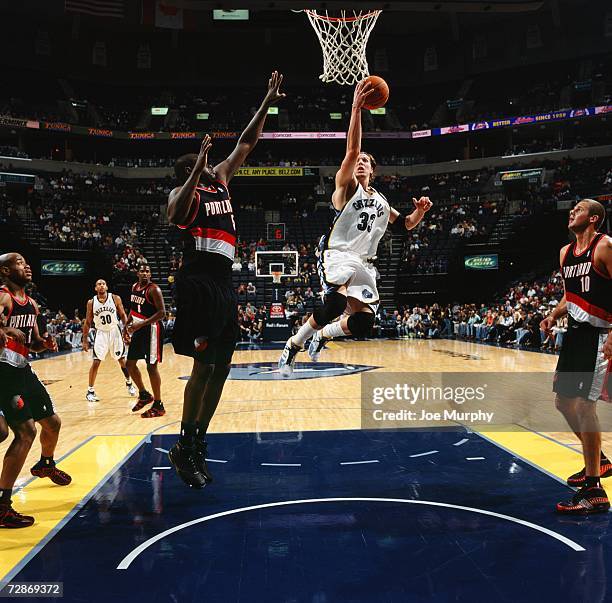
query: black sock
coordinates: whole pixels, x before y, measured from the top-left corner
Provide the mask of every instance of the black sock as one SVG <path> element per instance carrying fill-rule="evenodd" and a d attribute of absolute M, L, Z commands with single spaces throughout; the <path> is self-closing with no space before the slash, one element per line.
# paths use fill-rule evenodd
<path fill-rule="evenodd" d="M 55 464 L 53 458 L 53 456 L 47 457 L 41 455 L 40 459 L 39 464 L 46 466 L 54 466 Z"/>
<path fill-rule="evenodd" d="M 603 463 L 608 463 L 610 462 L 607 456 L 601 450 L 600 455 L 600 461 Z"/>
<path fill-rule="evenodd" d="M 126 381 L 131 381 L 131 380 L 128 369 L 124 367 L 121 367 L 121 369 L 126 379 Z"/>
<path fill-rule="evenodd" d="M 0 504 L 10 504 L 11 500 L 12 489 L 0 489 Z"/>
<path fill-rule="evenodd" d="M 198 440 L 205 441 L 206 437 L 206 430 L 202 424 L 196 423 L 196 436 Z"/>
<path fill-rule="evenodd" d="M 150 395 L 148 391 L 146 390 L 140 390 L 139 393 L 139 398 L 144 399 L 144 398 L 148 398 Z"/>
<path fill-rule="evenodd" d="M 184 445 L 191 447 L 196 436 L 196 432 L 197 428 L 195 423 L 187 423 L 181 422 L 181 428 L 179 442 Z"/>
<path fill-rule="evenodd" d="M 585 487 L 589 488 L 594 487 L 601 487 L 600 481 L 600 477 L 598 476 L 586 476 L 585 479 Z"/>
<path fill-rule="evenodd" d="M 163 404 L 161 400 L 154 400 L 154 402 L 152 406 L 158 408 L 163 408 Z"/>

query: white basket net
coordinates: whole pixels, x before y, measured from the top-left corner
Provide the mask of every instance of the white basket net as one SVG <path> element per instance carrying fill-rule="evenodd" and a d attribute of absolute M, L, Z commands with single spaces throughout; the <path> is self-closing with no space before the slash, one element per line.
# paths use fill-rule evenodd
<path fill-rule="evenodd" d="M 303 11 L 307 14 L 311 24 L 317 35 L 323 52 L 323 72 L 319 77 L 322 81 L 327 83 L 335 81 L 340 84 L 352 85 L 370 75 L 366 55 L 366 47 L 371 32 L 382 10 L 365 11 L 348 11 L 342 10 L 339 17 L 330 16 L 327 11 L 319 12 L 307 9 Z"/>

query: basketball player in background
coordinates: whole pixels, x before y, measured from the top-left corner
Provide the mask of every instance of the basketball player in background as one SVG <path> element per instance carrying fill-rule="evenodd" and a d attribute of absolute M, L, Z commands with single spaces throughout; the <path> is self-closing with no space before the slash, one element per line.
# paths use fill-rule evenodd
<path fill-rule="evenodd" d="M 146 264 L 142 264 L 137 271 L 138 281 L 132 287 L 130 302 L 130 312 L 124 332 L 124 341 L 129 344 L 127 356 L 127 366 L 129 373 L 139 392 L 139 397 L 131 412 L 140 411 L 144 406 L 153 402 L 151 408 L 141 414 L 141 418 L 152 418 L 165 415 L 165 410 L 161 398 L 161 378 L 157 365 L 162 362 L 163 351 L 164 329 L 162 322 L 166 314 L 163 296 L 160 287 L 151 281 L 151 268 Z M 140 358 L 145 360 L 153 395 L 146 390 L 137 362 Z"/>
<path fill-rule="evenodd" d="M 286 95 L 278 91 L 284 77 L 275 70 L 270 77 L 266 94 L 260 106 L 241 135 L 236 146 L 227 158 L 213 167 L 207 163 L 211 140 L 208 135 L 204 138 L 198 155 L 192 154 L 179 157 L 175 167 L 176 176 L 181 185 L 170 192 L 168 203 L 168 219 L 183 232 L 184 260 L 176 276 L 177 312 L 173 333 L 173 343 L 176 353 L 192 357 L 194 361 L 190 378 L 185 388 L 180 438 L 168 455 L 182 480 L 191 487 L 201 488 L 213 480 L 207 468 L 205 456 L 206 448 L 205 436 L 220 399 L 238 336 L 236 293 L 232 284 L 232 265 L 235 255 L 236 229 L 228 186 L 231 179 L 258 142 L 266 119 L 268 107 Z"/>
<path fill-rule="evenodd" d="M 0 479 L 0 527 L 11 528 L 28 527 L 34 523 L 34 517 L 19 514 L 12 508 L 11 499 L 12 490 L 36 436 L 35 421 L 40 424 L 41 459 L 30 470 L 33 476 L 50 478 L 53 483 L 62 486 L 70 484 L 73 478 L 55 466 L 54 455 L 62 422 L 55 411 L 53 403 L 46 389 L 32 369 L 29 360 L 29 352 L 57 351 L 57 344 L 52 337 L 41 338 L 36 320 L 39 312 L 36 302 L 25 293 L 25 287 L 32 281 L 31 268 L 19 253 L 8 253 L 0 256 L 0 279 L 3 283 L 0 293 L 0 410 L 14 434 L 14 438 L 5 454 Z M 0 431 L 4 431 L 0 424 Z"/>
<path fill-rule="evenodd" d="M 577 239 L 560 250 L 561 273 L 564 281 L 565 294 L 551 314 L 539 325 L 549 336 L 557 320 L 568 313 L 568 326 L 558 360 L 553 389 L 556 394 L 555 404 L 582 443 L 585 468 L 567 479 L 568 485 L 579 488 L 572 500 L 558 503 L 556 509 L 558 513 L 579 515 L 607 512 L 611 505 L 599 479 L 612 475 L 612 464 L 601 449 L 601 430 L 596 410 L 597 399 L 610 400 L 611 381 L 609 375 L 612 351 L 612 238 L 598 231 L 605 219 L 605 209 L 598 201 L 583 199 L 570 211 L 568 227 Z"/>
<path fill-rule="evenodd" d="M 105 359 L 108 353 L 118 361 L 126 380 L 126 386 L 130 395 L 135 396 L 137 392 L 127 369 L 125 355 L 126 350 L 121 331 L 120 322 L 125 326 L 128 320 L 120 296 L 108 292 L 107 282 L 103 279 L 98 279 L 95 284 L 96 295 L 87 302 L 86 316 L 83 327 L 82 347 L 84 352 L 89 352 L 89 331 L 93 324 L 95 331 L 95 336 L 93 348 L 93 361 L 89 371 L 89 383 L 86 398 L 88 402 L 96 402 L 100 400 L 95 393 L 94 387 L 100 363 Z"/>
<path fill-rule="evenodd" d="M 377 254 L 378 243 L 389 225 L 394 233 L 403 233 L 416 227 L 433 204 L 427 196 L 413 201 L 416 209 L 408 216 L 404 216 L 390 206 L 386 198 L 371 186 L 376 164 L 372 155 L 361 151 L 361 111 L 373 90 L 367 81 L 361 81 L 355 88 L 347 139 L 346 153 L 335 179 L 335 190 L 332 196 L 332 202 L 336 215 L 330 231 L 320 239 L 318 267 L 324 295 L 324 305 L 317 308 L 296 334 L 287 341 L 279 361 L 281 376 L 288 377 L 292 374 L 296 356 L 310 338 L 309 354 L 315 362 L 326 341 L 332 338 L 348 335 L 364 338 L 371 333 L 379 300 L 376 282 L 376 269 L 371 262 Z M 341 314 L 346 314 L 338 321 L 334 322 Z"/>

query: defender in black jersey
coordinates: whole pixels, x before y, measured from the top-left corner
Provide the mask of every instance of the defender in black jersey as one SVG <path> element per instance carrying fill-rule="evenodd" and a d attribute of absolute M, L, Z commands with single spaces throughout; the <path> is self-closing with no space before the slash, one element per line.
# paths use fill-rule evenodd
<path fill-rule="evenodd" d="M 141 418 L 153 418 L 165 415 L 165 409 L 161 400 L 161 378 L 157 365 L 162 362 L 163 350 L 164 330 L 162 320 L 166 315 L 164 299 L 159 286 L 151 281 L 151 271 L 148 265 L 142 264 L 137 271 L 138 281 L 132 287 L 130 299 L 130 309 L 128 319 L 124 333 L 125 342 L 129 344 L 127 355 L 127 368 L 131 377 L 139 391 L 139 397 L 131 412 L 136 412 L 140 410 L 146 405 L 153 402 L 153 406 L 141 414 Z M 153 395 L 146 390 L 137 362 L 140 358 L 145 360 Z"/>
<path fill-rule="evenodd" d="M 585 468 L 568 478 L 568 484 L 581 488 L 571 501 L 558 503 L 557 512 L 581 515 L 609 511 L 610 504 L 599 477 L 612 475 L 612 464 L 601 450 L 601 432 L 596 410 L 597 399 L 608 399 L 610 388 L 609 374 L 612 350 L 612 238 L 596 231 L 605 221 L 605 208 L 595 200 L 583 199 L 570 211 L 569 228 L 577 239 L 562 248 L 560 254 L 561 273 L 564 281 L 565 295 L 549 317 L 542 321 L 541 328 L 549 333 L 559 317 L 568 314 L 568 327 L 558 361 L 553 389 L 556 394 L 556 405 L 582 443 Z"/>
<path fill-rule="evenodd" d="M 31 526 L 34 522 L 34 518 L 22 515 L 13 510 L 11 504 L 12 489 L 25 461 L 36 434 L 35 421 L 41 425 L 40 439 L 42 451 L 41 460 L 31 468 L 32 475 L 50 478 L 56 485 L 69 485 L 71 477 L 56 467 L 53 459 L 58 439 L 61 423 L 49 394 L 30 366 L 29 352 L 57 351 L 57 344 L 53 338 L 40 336 L 37 323 L 38 309 L 36 302 L 25 293 L 25 286 L 32 281 L 31 268 L 19 253 L 10 253 L 0 256 L 0 277 L 4 284 L 0 289 L 0 409 L 15 436 L 5 455 L 0 480 L 0 527 L 15 528 Z"/>
<path fill-rule="evenodd" d="M 169 457 L 182 480 L 192 487 L 201 488 L 212 479 L 206 465 L 205 456 L 206 444 L 204 438 L 219 401 L 230 367 L 230 363 L 238 336 L 236 295 L 232 285 L 231 268 L 235 252 L 236 228 L 228 185 L 232 177 L 255 146 L 262 131 L 269 106 L 285 96 L 279 89 L 283 76 L 274 71 L 269 79 L 267 93 L 256 113 L 240 137 L 234 150 L 225 160 L 213 167 L 208 164 L 208 153 L 212 145 L 210 136 L 205 136 L 198 155 L 192 154 L 179 157 L 174 170 L 181 185 L 171 192 L 168 201 L 168 219 L 181 230 L 184 250 L 183 263 L 176 276 L 177 312 L 172 339 L 176 353 L 194 358 L 193 370 L 185 389 L 180 440 L 170 451 Z"/>

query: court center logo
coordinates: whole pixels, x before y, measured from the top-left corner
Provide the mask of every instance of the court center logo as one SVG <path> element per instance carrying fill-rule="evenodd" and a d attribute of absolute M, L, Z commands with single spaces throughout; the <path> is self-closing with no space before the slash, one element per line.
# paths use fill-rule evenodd
<path fill-rule="evenodd" d="M 229 377 L 230 380 L 274 380 L 285 381 L 305 379 L 316 379 L 349 375 L 372 370 L 380 367 L 367 365 L 336 363 L 330 362 L 308 363 L 296 363 L 291 379 L 285 379 L 281 376 L 276 362 L 255 362 L 253 363 L 246 363 L 232 364 Z M 188 380 L 189 376 L 184 376 L 179 379 Z"/>

